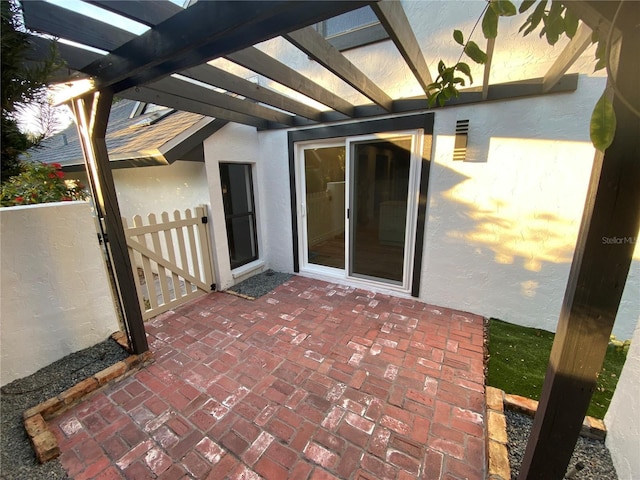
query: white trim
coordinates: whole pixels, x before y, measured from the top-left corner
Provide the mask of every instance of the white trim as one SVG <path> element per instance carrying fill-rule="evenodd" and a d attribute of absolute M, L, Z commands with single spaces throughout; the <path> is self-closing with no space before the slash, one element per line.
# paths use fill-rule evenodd
<path fill-rule="evenodd" d="M 424 133 L 422 129 L 414 129 L 327 139 L 296 142 L 295 149 L 295 163 L 296 193 L 299 200 L 296 206 L 296 213 L 298 220 L 299 270 L 301 275 L 351 285 L 355 285 L 383 292 L 391 292 L 395 294 L 410 294 L 415 252 L 415 239 L 419 194 L 419 184 Z M 370 140 L 389 139 L 411 136 L 411 151 L 407 199 L 407 212 L 405 228 L 405 237 L 403 267 L 403 278 L 401 284 L 396 284 L 392 281 L 387 281 L 357 277 L 350 274 L 350 228 L 346 211 L 351 208 L 351 144 Z M 313 264 L 309 263 L 306 217 L 304 152 L 307 148 L 316 146 L 324 148 L 345 146 L 345 268 L 341 269 Z"/>
<path fill-rule="evenodd" d="M 249 274 L 264 267 L 265 265 L 265 260 L 258 259 L 249 263 L 236 268 L 231 271 L 233 278 L 235 279 Z"/>

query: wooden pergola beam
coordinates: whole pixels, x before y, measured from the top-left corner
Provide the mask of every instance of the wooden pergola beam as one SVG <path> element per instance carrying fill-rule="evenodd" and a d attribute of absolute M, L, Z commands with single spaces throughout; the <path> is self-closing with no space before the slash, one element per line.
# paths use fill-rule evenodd
<path fill-rule="evenodd" d="M 225 55 L 225 58 L 235 63 L 255 72 L 296 91 L 347 116 L 352 117 L 354 113 L 354 105 L 327 89 L 319 85 L 298 72 L 259 50 L 255 47 L 250 47 L 245 49 Z"/>
<path fill-rule="evenodd" d="M 249 116 L 289 126 L 293 125 L 293 117 L 286 113 L 229 95 L 173 77 L 167 77 L 148 85 L 148 88 L 175 96 L 200 102 L 207 105 L 221 109 L 239 113 Z"/>
<path fill-rule="evenodd" d="M 363 1 L 337 2 L 310 1 L 300 2 L 289 2 L 281 0 L 246 1 L 239 5 L 236 1 L 220 0 L 213 2 L 198 2 L 114 50 L 104 58 L 86 67 L 85 72 L 97 78 L 96 85 L 98 89 L 111 88 L 115 93 L 169 75 L 254 44 L 367 4 Z M 215 22 L 202 21 L 215 18 Z"/>
<path fill-rule="evenodd" d="M 78 13 L 41 0 L 31 0 L 21 3 L 24 13 L 25 25 L 29 30 L 41 32 L 107 51 L 115 49 L 137 37 L 130 32 L 94 19 Z"/>
<path fill-rule="evenodd" d="M 89 3 L 94 4 L 104 9 L 120 15 L 148 26 L 154 26 L 166 20 L 184 9 L 172 2 L 167 0 L 87 0 Z"/>
<path fill-rule="evenodd" d="M 389 112 L 392 108 L 393 100 L 374 82 L 354 65 L 319 33 L 311 26 L 282 35 L 286 39 L 320 64 L 343 80 L 375 103 Z"/>
<path fill-rule="evenodd" d="M 495 46 L 495 38 L 487 39 L 487 45 L 486 49 L 487 59 L 484 66 L 483 75 L 482 100 L 487 100 L 489 95 L 490 82 L 490 75 L 492 62 Z"/>
<path fill-rule="evenodd" d="M 410 69 L 427 96 L 429 96 L 429 92 L 428 85 L 433 82 L 428 66 L 403 8 L 400 2 L 391 0 L 382 0 L 371 5 L 372 9 L 401 54 Z"/>
<path fill-rule="evenodd" d="M 322 112 L 310 106 L 252 82 L 213 66 L 207 64 L 180 71 L 181 75 L 230 91 L 243 96 L 301 116 L 316 121 L 322 121 Z"/>
<path fill-rule="evenodd" d="M 210 105 L 194 99 L 182 97 L 148 87 L 137 87 L 122 92 L 122 97 L 143 102 L 161 105 L 179 110 L 186 111 L 242 124 L 253 126 L 260 129 L 265 129 L 269 127 L 269 122 L 263 119 L 255 117 Z"/>
<path fill-rule="evenodd" d="M 613 102 L 617 118 L 617 125 L 613 143 L 604 154 L 598 152 L 595 158 L 583 216 L 563 304 L 537 412 L 519 475 L 522 480 L 561 480 L 564 476 L 600 372 L 632 259 L 640 224 L 640 120 L 616 95 Z M 615 82 L 620 93 L 636 109 L 640 109 L 640 70 L 637 65 L 640 30 L 635 27 L 623 31 L 619 56 Z"/>
<path fill-rule="evenodd" d="M 110 91 L 90 93 L 83 97 L 74 99 L 71 104 L 77 123 L 78 132 L 88 175 L 91 184 L 100 223 L 104 233 L 103 237 L 108 255 L 117 279 L 117 292 L 125 319 L 125 328 L 133 353 L 140 354 L 149 349 L 136 288 L 135 280 L 125 236 L 106 144 L 106 130 L 113 97 Z"/>
<path fill-rule="evenodd" d="M 585 23 L 581 23 L 578 28 L 574 36 L 565 47 L 556 60 L 544 76 L 543 81 L 543 92 L 547 93 L 568 70 L 588 47 L 591 43 L 591 39 L 592 31 Z"/>

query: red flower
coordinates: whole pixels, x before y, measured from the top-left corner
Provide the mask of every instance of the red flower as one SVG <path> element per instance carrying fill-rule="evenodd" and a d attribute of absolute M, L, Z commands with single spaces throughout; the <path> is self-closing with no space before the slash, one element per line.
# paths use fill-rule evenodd
<path fill-rule="evenodd" d="M 21 196 L 17 196 L 16 198 L 15 196 L 15 202 L 18 203 L 22 203 L 24 200 L 25 199 Z"/>
<path fill-rule="evenodd" d="M 64 172 L 58 170 L 58 171 L 55 172 L 55 175 L 59 178 L 63 178 L 65 176 L 64 173 Z"/>
<path fill-rule="evenodd" d="M 60 170 L 62 168 L 61 164 L 57 163 L 52 163 L 51 166 L 58 170 Z"/>
<path fill-rule="evenodd" d="M 57 175 L 55 175 L 59 172 L 49 172 L 48 177 L 53 179 L 54 177 L 55 179 Z"/>

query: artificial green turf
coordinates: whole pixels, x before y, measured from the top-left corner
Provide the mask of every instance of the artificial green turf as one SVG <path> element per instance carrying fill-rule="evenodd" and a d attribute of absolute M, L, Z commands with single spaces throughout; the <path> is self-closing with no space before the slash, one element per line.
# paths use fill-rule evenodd
<path fill-rule="evenodd" d="M 553 340 L 554 334 L 547 331 L 515 325 L 492 318 L 489 323 L 489 359 L 487 384 L 509 393 L 524 396 L 532 399 L 539 400 Z M 590 404 L 587 415 L 602 419 L 607 410 L 626 357 L 626 349 L 609 345 L 606 355 L 603 368 L 598 378 L 597 387 Z"/>

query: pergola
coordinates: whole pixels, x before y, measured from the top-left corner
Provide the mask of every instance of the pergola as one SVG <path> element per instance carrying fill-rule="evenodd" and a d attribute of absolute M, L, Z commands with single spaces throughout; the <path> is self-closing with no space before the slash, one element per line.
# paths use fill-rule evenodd
<path fill-rule="evenodd" d="M 77 121 L 88 172 L 103 231 L 108 234 L 108 243 L 130 343 L 137 354 L 148 349 L 105 142 L 105 132 L 113 95 L 175 108 L 263 129 L 286 128 L 428 109 L 427 85 L 432 82 L 427 63 L 400 1 L 200 1 L 184 9 L 166 0 L 140 1 L 94 0 L 90 3 L 151 27 L 141 36 L 42 1 L 23 1 L 25 20 L 28 29 L 104 50 L 104 55 L 65 44 L 57 46 L 70 71 L 63 80 L 91 78 L 91 85 L 69 99 Z M 610 245 L 602 237 L 636 237 L 640 223 L 640 119 L 616 96 L 613 104 L 618 118 L 614 143 L 603 153 L 596 154 L 580 231 L 538 412 L 519 478 L 538 479 L 563 478 L 600 370 L 633 255 L 633 243 Z M 631 1 L 571 1 L 566 5 L 584 22 L 544 77 L 511 84 L 491 85 L 489 79 L 493 41 L 488 42 L 483 88 L 464 92 L 453 103 L 471 103 L 576 89 L 577 78 L 563 75 L 590 43 L 590 30 L 598 30 L 602 36 L 614 28 L 611 61 L 617 91 L 638 110 L 640 75 L 637 52 L 640 42 L 640 11 Z M 425 93 L 420 98 L 392 99 L 310 25 L 369 4 Z M 356 106 L 258 49 L 255 44 L 280 35 L 370 100 L 370 104 Z M 286 95 L 268 89 L 206 63 L 221 56 L 327 106 L 323 111 Z M 34 50 L 45 52 L 49 39 L 33 36 Z M 176 73 L 202 83 L 196 85 L 171 76 Z"/>

